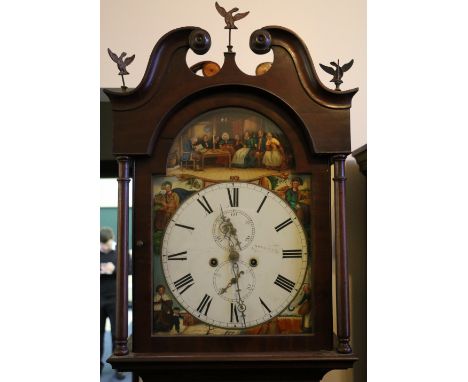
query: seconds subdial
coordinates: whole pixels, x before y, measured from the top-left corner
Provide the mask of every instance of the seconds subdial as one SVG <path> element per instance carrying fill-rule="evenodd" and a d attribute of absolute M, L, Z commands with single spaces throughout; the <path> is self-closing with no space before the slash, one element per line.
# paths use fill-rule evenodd
<path fill-rule="evenodd" d="M 255 236 L 255 226 L 251 217 L 244 211 L 237 209 L 227 209 L 220 214 L 215 220 L 212 227 L 212 233 L 214 240 L 219 247 L 228 251 L 232 246 L 238 250 L 243 250 L 251 244 Z"/>

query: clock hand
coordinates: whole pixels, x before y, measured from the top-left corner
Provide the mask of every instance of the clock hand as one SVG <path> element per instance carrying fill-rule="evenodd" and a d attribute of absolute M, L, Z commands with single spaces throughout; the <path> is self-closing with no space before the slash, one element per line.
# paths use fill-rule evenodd
<path fill-rule="evenodd" d="M 237 231 L 236 229 L 230 220 L 231 219 L 227 219 L 226 226 L 227 224 L 227 232 L 229 235 L 229 240 L 233 245 L 231 246 L 237 245 L 238 249 L 241 250 L 241 246 L 239 240 L 237 236 Z"/>
<path fill-rule="evenodd" d="M 228 239 L 229 243 L 231 242 L 231 236 L 233 233 L 233 227 L 231 221 L 230 223 L 230 219 L 225 217 L 223 210 L 221 205 L 220 204 L 221 216 L 221 222 L 219 225 L 219 229 L 222 234 L 224 234 L 224 239 Z"/>
<path fill-rule="evenodd" d="M 245 313 L 246 307 L 241 297 L 240 292 L 239 284 L 240 283 L 236 282 L 236 290 L 238 297 L 237 305 L 239 310 L 241 313 L 244 325 L 244 327 L 246 326 L 245 317 Z M 239 273 L 237 261 L 232 261 L 232 270 L 235 276 L 236 280 L 238 280 L 240 276 L 240 273 Z"/>
<path fill-rule="evenodd" d="M 222 220 L 225 221 L 225 218 L 224 213 L 222 207 L 222 205 L 220 205 L 221 215 Z"/>
<path fill-rule="evenodd" d="M 236 231 L 234 228 L 234 237 L 235 243 L 239 249 L 240 251 L 241 247 L 240 243 L 237 237 Z"/>
<path fill-rule="evenodd" d="M 237 231 L 229 218 L 226 217 L 222 208 L 222 205 L 220 205 L 221 217 L 222 222 L 221 222 L 219 227 L 220 231 L 224 234 L 224 238 L 228 239 L 230 243 L 230 245 L 233 241 L 235 243 L 233 244 L 238 246 L 239 250 L 241 249 L 241 246 L 237 236 Z"/>
<path fill-rule="evenodd" d="M 236 290 L 238 299 L 237 304 L 239 310 L 242 316 L 244 327 L 246 326 L 245 317 L 245 313 L 246 307 L 241 297 L 240 292 L 239 283 L 238 281 L 243 271 L 239 272 L 238 266 L 237 262 L 239 258 L 239 253 L 235 250 L 234 246 L 237 245 L 240 251 L 241 247 L 239 241 L 237 237 L 237 232 L 229 218 L 226 218 L 223 211 L 222 206 L 220 206 L 221 214 L 221 218 L 222 222 L 219 227 L 220 230 L 229 241 L 229 260 L 231 261 L 232 269 L 234 276 L 230 281 L 226 287 L 222 289 L 220 295 L 226 292 L 228 288 L 234 284 L 236 284 Z"/>
<path fill-rule="evenodd" d="M 227 287 L 221 288 L 219 295 L 223 294 L 226 293 L 226 292 L 232 285 L 237 283 L 238 279 L 240 278 L 243 273 L 244 275 L 244 271 L 240 271 L 238 276 L 237 278 L 235 277 L 231 278 L 230 282 L 225 286 Z"/>

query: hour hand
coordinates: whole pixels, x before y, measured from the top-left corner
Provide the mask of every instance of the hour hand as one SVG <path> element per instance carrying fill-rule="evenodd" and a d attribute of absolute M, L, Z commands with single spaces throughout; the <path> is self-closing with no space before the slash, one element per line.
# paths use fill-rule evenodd
<path fill-rule="evenodd" d="M 222 294 L 226 293 L 226 292 L 232 284 L 237 282 L 236 278 L 232 278 L 229 283 L 225 287 L 221 289 L 219 294 L 221 295 Z"/>
<path fill-rule="evenodd" d="M 226 293 L 229 288 L 234 284 L 237 284 L 237 280 L 239 279 L 242 274 L 244 274 L 244 271 L 240 271 L 238 276 L 236 277 L 231 278 L 231 279 L 228 284 L 227 284 L 225 288 L 221 288 L 219 293 L 220 295 Z"/>

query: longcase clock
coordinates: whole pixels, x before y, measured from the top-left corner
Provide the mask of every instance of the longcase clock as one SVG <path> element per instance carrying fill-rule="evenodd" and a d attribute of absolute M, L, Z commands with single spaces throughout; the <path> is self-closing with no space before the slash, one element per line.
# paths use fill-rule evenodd
<path fill-rule="evenodd" d="M 233 47 L 229 44 L 224 63 L 201 62 L 190 69 L 185 62 L 188 49 L 202 55 L 209 50 L 211 38 L 207 31 L 193 27 L 178 28 L 164 35 L 154 48 L 141 83 L 134 90 L 106 91 L 112 103 L 114 124 L 113 152 L 119 163 L 118 286 L 118 329 L 115 352 L 109 361 L 118 370 L 131 371 L 145 382 L 160 380 L 213 380 L 319 381 L 329 370 L 349 368 L 357 359 L 350 346 L 345 200 L 344 162 L 350 151 L 350 102 L 357 89 L 346 91 L 328 90 L 319 80 L 306 47 L 293 32 L 273 25 L 257 30 L 251 34 L 250 47 L 256 55 L 273 51 L 274 61 L 260 66 L 255 76 L 245 74 L 237 67 Z M 127 309 L 126 257 L 128 246 L 128 202 L 130 177 L 133 181 L 133 329 L 131 338 L 127 338 Z M 336 289 L 337 333 L 333 333 L 332 298 L 332 241 L 336 256 Z M 335 226 L 332 231 L 332 212 Z"/>

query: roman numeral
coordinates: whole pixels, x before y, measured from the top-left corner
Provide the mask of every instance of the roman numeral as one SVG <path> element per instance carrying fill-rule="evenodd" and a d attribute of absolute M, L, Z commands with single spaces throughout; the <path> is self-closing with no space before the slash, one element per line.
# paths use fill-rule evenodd
<path fill-rule="evenodd" d="M 275 230 L 278 232 L 284 228 L 289 225 L 293 222 L 291 219 L 292 218 L 289 218 L 283 222 L 275 227 Z"/>
<path fill-rule="evenodd" d="M 203 314 L 205 315 L 206 316 L 210 307 L 212 301 L 212 297 L 211 297 L 208 295 L 206 293 L 202 300 L 197 309 L 198 312 Z M 203 311 L 205 308 L 205 312 L 203 313 Z"/>
<path fill-rule="evenodd" d="M 302 250 L 300 249 L 294 249 L 292 250 L 283 250 L 283 258 L 301 258 L 302 256 Z"/>
<path fill-rule="evenodd" d="M 181 224 L 175 223 L 176 226 L 190 230 L 194 230 L 196 228 L 189 226 L 188 226 Z"/>
<path fill-rule="evenodd" d="M 231 189 L 228 188 L 227 191 L 228 191 L 229 201 L 231 207 L 238 207 L 239 205 L 239 189 L 237 188 L 233 188 L 231 194 Z"/>
<path fill-rule="evenodd" d="M 194 285 L 194 281 L 192 275 L 189 273 L 178 280 L 174 282 L 175 287 L 178 289 L 180 294 L 184 293 L 185 291 L 193 285 Z"/>
<path fill-rule="evenodd" d="M 278 275 L 274 283 L 288 292 L 291 293 L 295 285 L 296 284 L 292 281 L 281 275 Z"/>
<path fill-rule="evenodd" d="M 179 253 L 168 255 L 168 260 L 187 260 L 187 257 L 181 257 L 182 255 L 186 255 L 187 253 L 187 251 L 184 251 Z"/>
<path fill-rule="evenodd" d="M 235 322 L 239 323 L 239 319 L 237 309 L 235 304 L 233 303 L 231 303 L 231 309 L 230 322 L 234 322 L 235 319 Z"/>
<path fill-rule="evenodd" d="M 256 212 L 259 213 L 265 202 L 267 198 L 267 196 L 264 196 L 264 197 L 258 208 Z"/>
<path fill-rule="evenodd" d="M 204 202 L 199 199 L 197 199 L 197 201 L 204 209 L 208 214 L 211 214 L 213 211 L 210 205 L 205 197 L 206 196 L 202 196 Z"/>
<path fill-rule="evenodd" d="M 271 310 L 269 308 L 261 298 L 259 298 L 260 301 L 263 306 L 268 312 L 271 316 Z"/>

